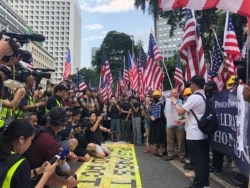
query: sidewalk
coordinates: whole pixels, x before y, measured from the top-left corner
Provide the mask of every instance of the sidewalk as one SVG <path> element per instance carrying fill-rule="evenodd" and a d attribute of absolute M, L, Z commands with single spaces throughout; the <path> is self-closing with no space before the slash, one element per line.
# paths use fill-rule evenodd
<path fill-rule="evenodd" d="M 222 186 L 222 187 L 227 188 L 236 188 L 236 187 L 233 182 L 232 179 L 235 175 L 238 172 L 236 167 L 225 167 L 224 166 L 223 171 L 222 173 L 213 174 L 215 173 L 210 173 L 210 178 Z M 183 164 L 178 161 L 180 160 L 173 160 L 168 162 L 170 162 L 170 163 L 183 173 L 188 172 L 188 171 L 183 169 Z"/>

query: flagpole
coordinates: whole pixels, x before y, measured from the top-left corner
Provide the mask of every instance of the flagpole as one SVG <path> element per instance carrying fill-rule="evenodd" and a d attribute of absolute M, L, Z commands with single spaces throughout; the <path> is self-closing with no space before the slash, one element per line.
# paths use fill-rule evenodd
<path fill-rule="evenodd" d="M 250 31 L 248 31 L 247 36 L 247 47 L 246 45 L 247 51 L 247 56 L 246 71 L 247 69 L 246 74 L 246 79 L 247 77 L 246 81 L 246 84 L 249 85 L 249 67 L 250 59 L 249 61 L 250 55 L 250 38 L 249 34 L 250 36 Z M 250 183 L 249 184 L 250 186 Z"/>
<path fill-rule="evenodd" d="M 165 64 L 165 52 L 164 54 L 165 50 L 165 44 L 164 42 L 163 49 L 163 65 L 167 75 L 171 88 L 172 90 L 173 88 L 173 87 L 172 83 L 170 79 L 170 76 L 169 76 L 167 68 Z"/>

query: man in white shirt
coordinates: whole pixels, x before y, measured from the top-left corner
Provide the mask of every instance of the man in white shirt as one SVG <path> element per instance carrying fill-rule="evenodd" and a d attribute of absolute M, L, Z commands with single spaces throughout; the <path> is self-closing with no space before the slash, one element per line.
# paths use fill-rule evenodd
<path fill-rule="evenodd" d="M 198 124 L 194 116 L 191 111 L 192 110 L 199 120 L 205 112 L 205 103 L 204 99 L 199 95 L 195 93 L 200 93 L 206 98 L 204 90 L 205 80 L 203 77 L 197 75 L 192 77 L 189 83 L 191 88 L 192 94 L 183 105 L 184 106 L 179 106 L 176 98 L 172 97 L 172 102 L 175 106 L 176 111 L 180 115 L 186 114 L 186 120 L 179 120 L 176 122 L 176 126 L 181 125 L 185 123 L 186 136 L 187 144 L 189 151 L 190 156 L 192 163 L 194 169 L 195 175 L 192 186 L 189 188 L 202 188 L 209 187 L 209 152 L 208 135 L 201 132 L 198 126 Z"/>

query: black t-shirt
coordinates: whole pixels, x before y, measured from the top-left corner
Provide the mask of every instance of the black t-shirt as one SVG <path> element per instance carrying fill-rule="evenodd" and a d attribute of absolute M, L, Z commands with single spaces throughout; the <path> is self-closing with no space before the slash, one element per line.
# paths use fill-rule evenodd
<path fill-rule="evenodd" d="M 123 102 L 121 103 L 120 104 L 120 108 L 125 111 L 129 111 L 130 108 L 131 110 L 131 104 L 128 102 Z M 121 112 L 120 118 L 125 120 L 128 114 L 127 113 L 123 113 Z M 131 119 L 131 116 L 128 117 Z"/>
<path fill-rule="evenodd" d="M 94 143 L 100 145 L 101 145 L 100 131 L 98 126 L 97 129 L 93 132 L 90 130 L 92 127 L 93 126 L 89 120 L 86 123 L 87 128 L 85 132 L 86 139 L 88 143 Z"/>
<path fill-rule="evenodd" d="M 131 106 L 132 112 L 133 117 L 141 117 L 141 109 L 140 108 L 141 104 L 138 102 L 137 101 L 134 105 L 133 103 L 135 110 L 138 106 L 139 108 L 139 109 L 136 113 L 132 107 Z"/>
<path fill-rule="evenodd" d="M 113 106 L 111 106 L 111 111 L 108 113 L 110 118 L 113 119 L 119 119 L 120 117 L 120 112 L 117 107 L 116 105 L 118 104 L 115 105 L 109 104 Z"/>
<path fill-rule="evenodd" d="M 51 95 L 53 96 L 49 97 L 46 108 L 49 110 L 50 110 L 54 107 L 62 105 L 62 100 L 59 96 L 55 95 Z"/>

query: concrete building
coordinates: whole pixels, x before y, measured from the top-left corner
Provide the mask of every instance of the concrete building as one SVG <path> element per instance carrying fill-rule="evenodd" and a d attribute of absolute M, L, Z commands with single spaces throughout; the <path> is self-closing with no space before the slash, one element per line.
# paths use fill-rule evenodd
<path fill-rule="evenodd" d="M 171 25 L 168 25 L 167 23 L 167 19 L 165 18 L 159 18 L 156 23 L 157 36 L 156 37 L 158 46 L 162 54 L 167 61 L 169 59 L 179 50 L 183 34 L 183 30 L 180 28 L 175 30 L 174 32 L 174 36 L 172 37 L 169 36 Z"/>
<path fill-rule="evenodd" d="M 2 1 L 0 1 L 0 30 L 6 29 L 7 32 L 20 33 L 27 33 L 32 32 L 32 30 L 22 18 L 5 3 Z M 35 68 L 46 68 L 53 69 L 54 67 L 55 58 L 42 47 L 42 43 L 38 43 L 30 41 L 29 43 L 23 45 L 22 49 L 31 52 L 32 56 L 32 62 Z M 51 73 L 51 76 L 50 81 L 52 82 L 56 81 L 54 79 L 54 73 Z M 46 79 L 42 79 L 41 83 L 44 86 L 46 82 Z M 23 62 L 22 63 L 26 68 L 28 64 Z"/>
<path fill-rule="evenodd" d="M 27 21 L 28 25 L 32 27 L 34 31 L 38 32 L 39 34 L 43 34 L 46 38 L 43 47 L 56 58 L 55 67 L 56 70 L 55 75 L 55 81 L 58 82 L 62 80 L 63 76 L 63 65 L 65 61 L 67 54 L 69 48 L 71 52 L 71 57 L 72 73 L 76 73 L 76 68 L 80 68 L 81 60 L 81 19 L 80 8 L 77 0 L 2 0 L 7 3 L 19 14 Z"/>

